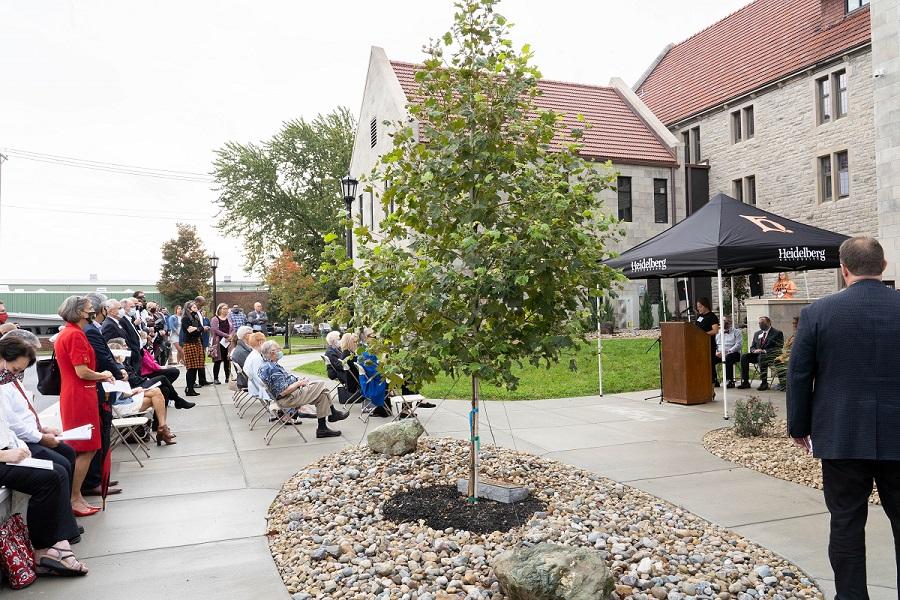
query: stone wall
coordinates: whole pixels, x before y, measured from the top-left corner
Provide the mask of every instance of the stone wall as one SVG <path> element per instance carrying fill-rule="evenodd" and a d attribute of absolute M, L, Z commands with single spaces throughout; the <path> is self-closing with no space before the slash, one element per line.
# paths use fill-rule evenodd
<path fill-rule="evenodd" d="M 875 234 L 879 231 L 875 171 L 875 132 L 871 51 L 866 49 L 805 73 L 746 99 L 673 129 L 680 140 L 682 132 L 699 125 L 701 133 L 701 160 L 708 160 L 710 167 L 710 196 L 720 192 L 734 196 L 732 180 L 755 175 L 757 206 L 789 218 L 849 235 L 860 234 Z M 847 116 L 822 125 L 817 124 L 815 79 L 845 68 L 848 75 L 849 109 Z M 818 156 L 848 150 L 850 181 L 850 197 L 826 201 L 818 197 Z M 732 144 L 731 113 L 751 105 L 754 110 L 755 133 L 753 138 Z M 839 283 L 835 269 L 809 272 L 810 292 L 814 297 L 837 291 Z M 684 198 L 684 172 L 680 169 L 677 186 L 680 198 Z M 765 290 L 770 290 L 775 276 L 765 276 L 764 281 Z M 678 207 L 680 219 L 684 216 L 685 207 L 683 199 Z M 793 279 L 802 287 L 803 276 L 796 274 Z"/>

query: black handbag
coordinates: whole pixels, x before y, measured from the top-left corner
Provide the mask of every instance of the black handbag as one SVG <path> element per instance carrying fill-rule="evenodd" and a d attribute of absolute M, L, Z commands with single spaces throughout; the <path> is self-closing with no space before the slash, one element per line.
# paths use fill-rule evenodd
<path fill-rule="evenodd" d="M 50 358 L 38 360 L 36 364 L 38 383 L 37 387 L 40 393 L 47 396 L 56 396 L 60 395 L 61 387 L 61 379 L 59 367 L 54 352 Z"/>

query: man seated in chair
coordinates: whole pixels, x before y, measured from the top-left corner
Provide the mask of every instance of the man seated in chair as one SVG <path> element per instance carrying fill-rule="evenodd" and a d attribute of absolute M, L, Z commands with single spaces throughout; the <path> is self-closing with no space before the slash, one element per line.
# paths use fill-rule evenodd
<path fill-rule="evenodd" d="M 247 376 L 244 370 L 245 366 L 245 362 L 253 349 L 249 344 L 250 336 L 254 333 L 252 327 L 245 325 L 238 327 L 236 331 L 237 344 L 231 354 L 231 361 L 237 364 L 241 368 L 241 372 L 236 376 L 236 384 L 239 389 L 247 389 L 248 385 Z"/>
<path fill-rule="evenodd" d="M 755 333 L 747 354 L 741 355 L 741 371 L 742 381 L 737 389 L 749 389 L 749 364 L 758 363 L 761 380 L 761 384 L 757 389 L 761 391 L 768 390 L 768 368 L 780 353 L 784 344 L 784 336 L 782 332 L 772 327 L 771 320 L 768 316 L 761 316 L 758 321 L 760 329 Z"/>
<path fill-rule="evenodd" d="M 315 381 L 305 378 L 299 378 L 289 373 L 277 362 L 283 355 L 278 342 L 266 341 L 259 350 L 264 361 L 259 370 L 259 377 L 274 398 L 275 403 L 282 409 L 289 409 L 311 404 L 316 407 L 318 423 L 316 438 L 323 438 L 340 436 L 340 431 L 327 428 L 327 422 L 335 422 L 348 418 L 349 412 L 335 410 L 331 404 L 331 396 L 323 381 Z"/>

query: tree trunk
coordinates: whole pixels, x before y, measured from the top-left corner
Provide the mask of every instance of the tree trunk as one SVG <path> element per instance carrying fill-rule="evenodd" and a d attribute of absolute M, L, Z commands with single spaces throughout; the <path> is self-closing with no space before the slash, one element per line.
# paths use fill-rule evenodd
<path fill-rule="evenodd" d="M 479 397 L 479 381 L 476 375 L 472 375 L 472 393 L 470 419 L 470 447 L 468 489 L 468 502 L 473 503 L 478 503 L 478 473 L 480 446 L 480 440 L 478 435 Z"/>

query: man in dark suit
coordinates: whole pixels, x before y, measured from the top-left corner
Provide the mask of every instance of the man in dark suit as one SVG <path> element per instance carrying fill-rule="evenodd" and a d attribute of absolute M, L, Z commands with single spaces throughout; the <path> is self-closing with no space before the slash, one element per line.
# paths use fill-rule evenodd
<path fill-rule="evenodd" d="M 101 333 L 106 343 L 113 339 L 120 338 L 125 339 L 132 356 L 125 361 L 134 367 L 136 364 L 139 371 L 141 362 L 140 345 L 140 341 L 136 331 L 129 321 L 128 316 L 122 317 L 121 314 L 122 306 L 120 302 L 115 300 L 111 300 L 106 303 L 106 319 L 102 322 Z"/>
<path fill-rule="evenodd" d="M 112 355 L 102 332 L 105 323 L 110 320 L 107 316 L 107 301 L 105 295 L 93 293 L 87 295 L 95 315 L 93 321 L 84 327 L 84 331 L 96 357 L 97 368 L 111 373 L 119 379 L 127 379 L 127 373 L 120 368 Z M 82 485 L 82 494 L 88 496 L 100 495 L 103 458 L 103 452 L 96 452 Z M 103 389 L 102 385 L 97 385 L 98 402 L 101 420 L 101 442 L 104 450 L 109 449 L 112 418 L 111 408 L 107 400 L 107 395 Z M 107 494 L 116 494 L 121 493 L 121 489 L 110 486 Z"/>
<path fill-rule="evenodd" d="M 758 363 L 761 379 L 761 384 L 757 389 L 762 391 L 770 389 L 767 380 L 769 366 L 781 352 L 784 344 L 784 337 L 782 332 L 772 327 L 770 318 L 766 316 L 761 316 L 758 321 L 760 329 L 755 334 L 747 353 L 743 354 L 740 360 L 742 381 L 737 389 L 749 389 L 749 364 Z"/>
<path fill-rule="evenodd" d="M 794 337 L 788 369 L 787 404 L 788 432 L 796 444 L 821 459 L 825 502 L 831 515 L 829 550 L 838 600 L 867 598 L 865 532 L 869 497 L 875 481 L 885 513 L 891 521 L 898 564 L 900 560 L 900 392 L 900 371 L 897 367 L 897 341 L 900 337 L 900 294 L 882 285 L 881 280 L 886 264 L 882 247 L 874 238 L 857 236 L 844 242 L 840 249 L 841 271 L 848 288 L 815 302 L 801 312 L 798 330 Z"/>

